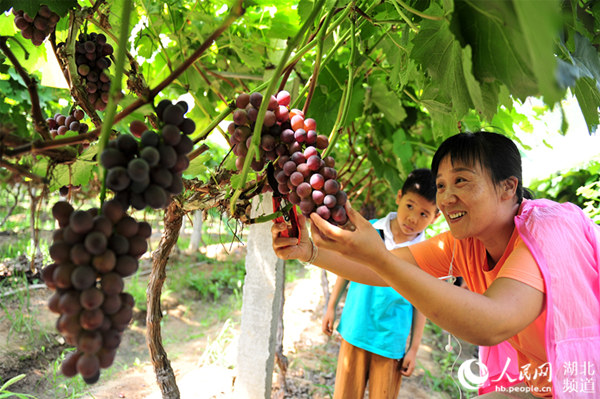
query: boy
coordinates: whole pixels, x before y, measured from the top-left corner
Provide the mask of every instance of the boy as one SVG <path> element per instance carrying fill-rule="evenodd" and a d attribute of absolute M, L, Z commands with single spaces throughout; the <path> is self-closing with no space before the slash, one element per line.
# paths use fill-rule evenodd
<path fill-rule="evenodd" d="M 337 366 L 335 388 L 333 399 L 358 399 L 363 397 L 369 381 L 369 399 L 395 399 L 398 395 L 402 376 L 410 376 L 414 370 L 417 351 L 421 340 L 426 318 L 391 287 L 376 287 L 352 282 L 349 287 L 342 315 L 337 329 L 342 337 Z M 435 203 L 435 180 L 429 169 L 417 169 L 410 173 L 396 198 L 397 212 L 391 212 L 385 218 L 371 221 L 382 237 L 388 250 L 423 241 L 425 228 L 435 221 L 439 213 Z M 334 286 L 322 324 L 323 332 L 331 337 L 337 304 L 342 294 L 348 285 L 348 280 L 338 277 Z M 406 344 L 410 335 L 410 340 L 406 351 Z"/>

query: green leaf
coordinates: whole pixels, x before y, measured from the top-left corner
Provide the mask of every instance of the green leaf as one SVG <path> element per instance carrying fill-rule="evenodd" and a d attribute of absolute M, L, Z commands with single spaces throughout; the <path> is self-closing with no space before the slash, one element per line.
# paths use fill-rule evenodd
<path fill-rule="evenodd" d="M 363 116 L 365 103 L 365 95 L 366 91 L 363 86 L 361 81 L 356 81 L 353 87 L 352 92 L 352 97 L 348 106 L 348 114 L 345 122 L 343 126 L 350 126 L 353 121 Z"/>
<path fill-rule="evenodd" d="M 538 2 L 513 0 L 513 4 L 515 9 L 523 39 L 527 46 L 533 72 L 538 82 L 538 88 L 546 103 L 552 105 L 561 99 L 564 94 L 558 87 L 555 74 L 557 64 L 554 52 L 554 43 L 560 30 L 560 10 L 558 0 L 544 1 L 543 6 Z"/>
<path fill-rule="evenodd" d="M 405 160 L 410 159 L 413 153 L 412 148 L 410 144 L 406 142 L 406 134 L 401 128 L 394 133 L 393 138 L 393 151 L 396 156 L 401 160 Z"/>
<path fill-rule="evenodd" d="M 420 32 L 413 40 L 413 47 L 410 56 L 424 67 L 439 87 L 441 92 L 450 98 L 452 110 L 457 117 L 464 115 L 473 105 L 471 94 L 478 95 L 475 87 L 477 83 L 473 77 L 471 70 L 465 70 L 464 65 L 470 66 L 470 56 L 463 60 L 463 51 L 460 44 L 451 31 L 449 21 L 443 20 L 426 20 L 422 23 Z M 426 12 L 434 16 L 442 16 L 443 12 L 435 2 Z"/>
<path fill-rule="evenodd" d="M 74 9 L 77 5 L 77 0 L 54 0 L 50 1 L 46 0 L 19 0 L 15 8 L 24 11 L 31 16 L 35 16 L 42 5 L 45 4 L 53 11 L 61 17 L 63 17 L 67 14 L 69 10 Z M 10 10 L 15 2 L 14 0 L 0 0 L 0 11 L 5 11 Z"/>
<path fill-rule="evenodd" d="M 598 107 L 600 107 L 600 94 L 597 88 L 597 83 L 593 78 L 584 77 L 579 79 L 573 90 L 578 102 L 587 125 L 589 132 L 594 132 L 599 122 L 598 111 Z"/>
<path fill-rule="evenodd" d="M 188 175 L 199 176 L 204 176 L 207 171 L 207 163 L 211 158 L 211 154 L 208 152 L 204 152 L 206 153 L 201 154 L 192 160 L 184 174 Z"/>
<path fill-rule="evenodd" d="M 474 76 L 480 82 L 491 82 L 499 80 L 506 85 L 514 96 L 522 100 L 531 95 L 535 95 L 539 93 L 536 81 L 530 54 L 525 39 L 514 10 L 512 1 L 479 2 L 471 0 L 465 0 L 455 4 L 456 9 L 453 15 L 453 24 L 464 45 L 468 44 L 472 47 Z M 533 13 L 529 18 L 527 23 L 534 29 L 538 24 L 546 24 L 538 18 L 537 13 Z M 530 3 L 540 5 L 539 1 Z"/>
<path fill-rule="evenodd" d="M 479 82 L 474 77 L 472 73 L 472 52 L 470 46 L 466 46 L 462 52 L 462 69 L 464 74 L 464 78 L 466 86 L 475 109 L 481 114 L 485 114 L 485 110 L 482 92 Z M 493 116 L 493 112 L 486 115 L 490 120 Z"/>
<path fill-rule="evenodd" d="M 403 107 L 402 102 L 395 92 L 390 91 L 386 85 L 381 80 L 376 80 L 373 84 L 371 94 L 371 98 L 373 102 L 384 115 L 387 120 L 394 126 L 396 126 L 406 118 L 406 112 Z"/>

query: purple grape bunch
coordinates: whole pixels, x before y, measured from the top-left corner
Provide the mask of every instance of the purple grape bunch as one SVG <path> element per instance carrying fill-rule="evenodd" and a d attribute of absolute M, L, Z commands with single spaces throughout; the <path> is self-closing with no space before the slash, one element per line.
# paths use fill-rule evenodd
<path fill-rule="evenodd" d="M 317 133 L 317 124 L 313 118 L 306 118 L 301 110 L 289 108 L 291 94 L 283 90 L 270 98 L 263 125 L 259 151 L 260 160 L 253 159 L 251 166 L 254 171 L 262 171 L 268 162 L 273 162 L 279 192 L 288 198 L 293 204 L 298 205 L 303 215 L 308 216 L 314 211 L 332 224 L 343 225 L 348 221 L 344 205 L 347 200 L 347 196 L 337 179 L 334 159 L 330 155 L 322 159 L 321 154 L 329 145 L 327 136 Z M 233 120 L 228 127 L 231 148 L 236 157 L 236 167 L 241 171 L 250 145 L 259 108 L 263 100 L 263 96 L 258 91 L 251 94 L 243 93 L 236 98 L 236 109 L 233 113 Z"/>
<path fill-rule="evenodd" d="M 77 72 L 83 80 L 85 88 L 88 94 L 88 99 L 95 109 L 101 111 L 105 110 L 109 98 L 110 84 L 110 77 L 107 72 L 111 64 L 110 56 L 113 54 L 113 46 L 107 42 L 105 34 L 93 32 L 88 34 L 84 33 L 80 33 L 75 43 Z"/>
<path fill-rule="evenodd" d="M 151 236 L 151 226 L 146 222 L 138 222 L 128 214 L 117 200 L 109 200 L 104 203 L 100 209 L 76 210 L 67 201 L 58 201 L 52 208 L 52 213 L 59 226 L 53 233 L 53 240 L 48 252 L 54 262 L 42 269 L 41 276 L 48 288 L 54 291 L 48 302 L 49 309 L 59 315 L 55 326 L 68 344 L 74 346 L 75 350 L 67 355 L 61 366 L 62 373 L 69 378 L 80 374 L 86 383 L 91 384 L 97 382 L 100 376 L 100 369 L 107 368 L 113 363 L 123 333 L 133 317 L 134 298 L 124 291 L 124 278 L 137 272 L 139 259 L 148 249 L 147 239 Z"/>
<path fill-rule="evenodd" d="M 36 15 L 32 17 L 22 10 L 17 10 L 13 7 L 12 12 L 15 17 L 14 22 L 15 26 L 21 31 L 21 35 L 26 39 L 30 40 L 36 46 L 40 46 L 48 36 L 55 28 L 60 18 L 57 14 L 50 10 L 47 5 L 41 5 Z"/>
<path fill-rule="evenodd" d="M 169 100 L 162 100 L 155 108 L 162 127 L 159 133 L 149 129 L 144 122 L 137 120 L 132 122 L 129 127 L 131 134 L 122 134 L 110 142 L 100 155 L 100 162 L 107 171 L 105 186 L 115 193 L 115 197 L 126 209 L 130 206 L 138 210 L 148 207 L 155 209 L 163 209 L 169 205 L 173 196 L 181 193 L 184 187 L 182 175 L 189 165 L 188 153 L 193 149 L 193 143 L 189 136 L 195 129 L 195 123 L 184 115 L 188 111 L 187 103 L 182 101 L 174 104 Z"/>
<path fill-rule="evenodd" d="M 80 135 L 85 133 L 90 129 L 87 123 L 82 122 L 85 116 L 85 112 L 81 109 L 73 108 L 69 114 L 70 115 L 63 115 L 60 113 L 56 113 L 52 118 L 48 118 L 46 121 L 50 130 L 50 133 L 53 138 L 64 135 L 70 131 L 78 132 Z"/>

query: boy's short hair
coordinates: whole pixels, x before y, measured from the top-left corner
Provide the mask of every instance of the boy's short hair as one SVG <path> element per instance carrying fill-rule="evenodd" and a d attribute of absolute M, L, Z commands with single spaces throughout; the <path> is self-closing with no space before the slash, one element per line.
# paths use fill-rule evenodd
<path fill-rule="evenodd" d="M 419 168 L 421 169 L 416 169 L 409 173 L 402 187 L 402 193 L 412 192 L 420 195 L 429 201 L 435 204 L 436 202 L 436 193 L 435 178 L 434 178 L 431 170 L 426 168 Z"/>

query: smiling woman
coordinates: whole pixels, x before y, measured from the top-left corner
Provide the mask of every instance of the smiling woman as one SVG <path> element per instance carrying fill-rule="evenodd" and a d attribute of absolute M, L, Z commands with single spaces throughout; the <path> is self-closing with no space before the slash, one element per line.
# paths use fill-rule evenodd
<path fill-rule="evenodd" d="M 571 382 L 563 370 L 570 364 L 592 364 L 600 358 L 600 300 L 598 296 L 600 247 L 600 229 L 574 205 L 524 199 L 519 151 L 511 140 L 499 134 L 480 132 L 458 134 L 447 139 L 436 152 L 432 164 L 438 190 L 437 203 L 451 229 L 424 242 L 387 252 L 371 225 L 349 206 L 347 212 L 356 229 L 348 231 L 329 224 L 317 216 L 311 216 L 313 238 L 319 249 L 313 263 L 352 280 L 373 285 L 389 285 L 417 307 L 427 317 L 444 329 L 474 344 L 491 346 L 507 340 L 516 350 L 528 397 L 573 397 L 563 394 Z M 278 237 L 284 226 L 276 224 L 272 227 L 274 248 L 279 257 L 307 259 L 312 255 L 308 234 L 301 234 L 302 240 Z M 469 290 L 465 290 L 434 278 L 448 275 L 449 270 L 464 278 Z M 573 312 L 576 303 L 584 303 L 588 306 L 580 312 Z M 481 397 L 509 397 L 496 392 Z M 585 377 L 600 379 L 596 374 Z M 340 255 L 346 258 L 340 263 Z"/>

